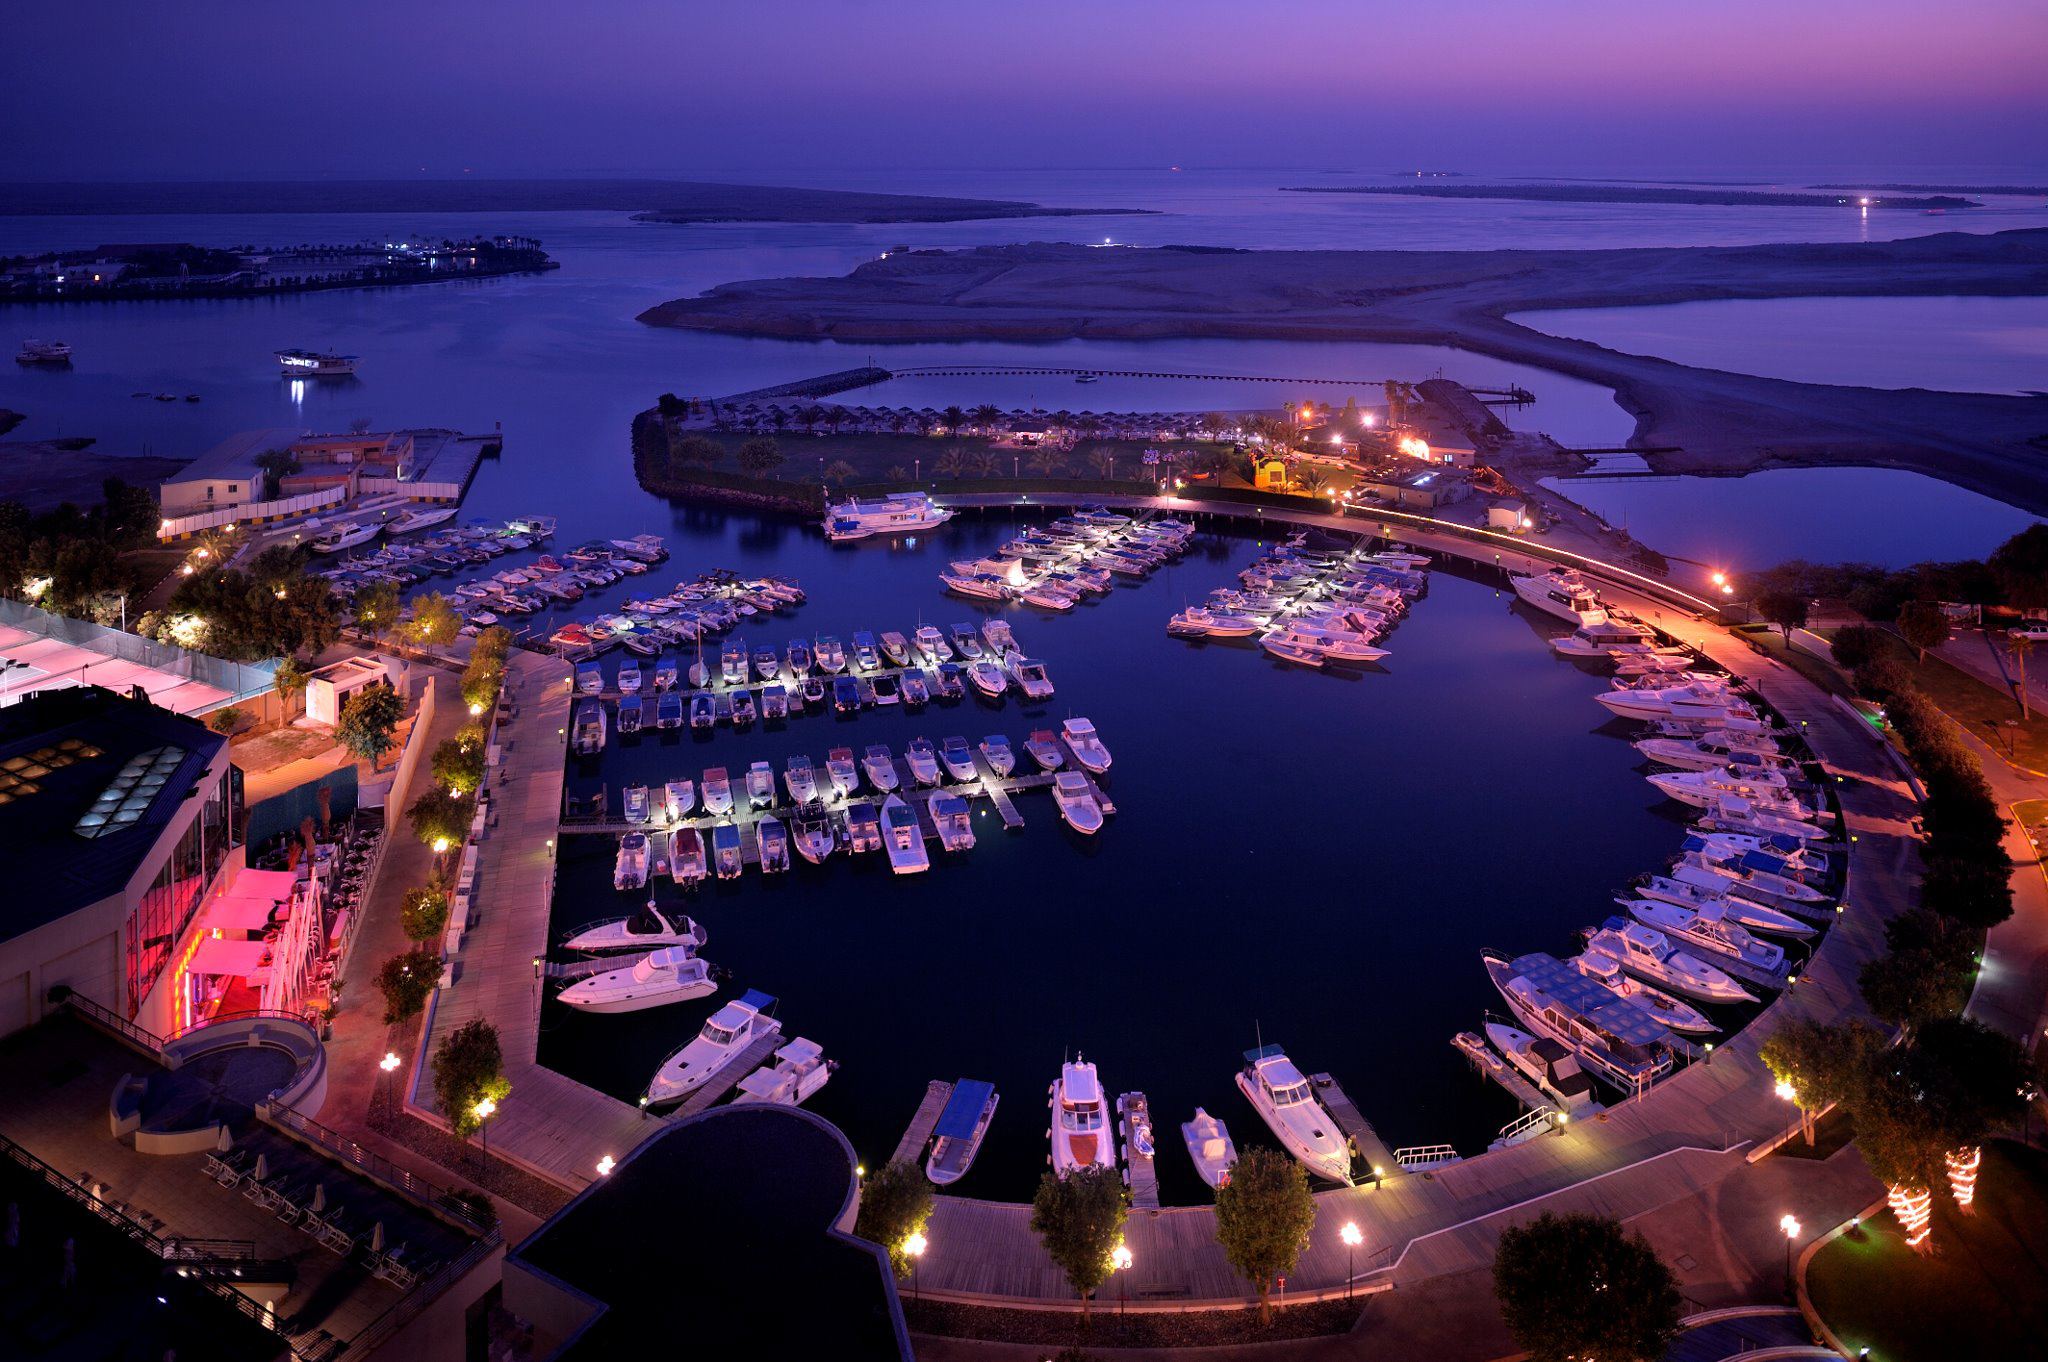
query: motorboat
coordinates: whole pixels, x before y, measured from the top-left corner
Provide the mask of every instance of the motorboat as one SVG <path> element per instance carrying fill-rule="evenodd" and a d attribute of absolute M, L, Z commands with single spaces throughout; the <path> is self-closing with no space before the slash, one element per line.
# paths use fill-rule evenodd
<path fill-rule="evenodd" d="M 843 643 L 834 635 L 819 635 L 815 641 L 814 654 L 814 664 L 818 669 L 832 673 L 842 673 L 846 668 L 846 658 Z"/>
<path fill-rule="evenodd" d="M 653 683 L 656 691 L 665 691 L 674 689 L 678 683 L 679 673 L 677 664 L 671 660 L 664 659 L 655 666 L 653 674 Z"/>
<path fill-rule="evenodd" d="M 787 717 L 789 710 L 789 693 L 781 683 L 772 683 L 762 687 L 759 707 L 761 718 L 765 721 L 777 721 Z"/>
<path fill-rule="evenodd" d="M 936 669 L 937 686 L 940 694 L 943 698 L 956 700 L 964 697 L 966 690 L 962 669 L 957 663 L 943 662 Z"/>
<path fill-rule="evenodd" d="M 1618 960 L 1604 953 L 1588 951 L 1566 962 L 1617 996 L 1633 1003 L 1676 1032 L 1709 1034 L 1718 1030 L 1714 1023 L 1696 1008 L 1672 995 L 1629 975 Z"/>
<path fill-rule="evenodd" d="M 1703 720 L 1723 727 L 1732 719 L 1755 719 L 1755 709 L 1724 684 L 1710 684 L 1695 681 L 1673 686 L 1655 687 L 1621 687 L 1595 696 L 1598 702 L 1620 717 L 1653 720 L 1665 718 Z"/>
<path fill-rule="evenodd" d="M 950 639 L 956 652 L 961 659 L 968 661 L 978 660 L 990 656 L 989 651 L 984 649 L 979 629 L 974 624 L 962 622 L 950 626 Z"/>
<path fill-rule="evenodd" d="M 1049 1089 L 1051 1164 L 1054 1176 L 1063 1177 L 1077 1169 L 1095 1167 L 1114 1170 L 1116 1166 L 1115 1142 L 1109 1124 L 1108 1108 L 1095 1066 L 1078 1057 L 1062 1066 L 1059 1078 Z"/>
<path fill-rule="evenodd" d="M 924 491 L 912 491 L 863 502 L 858 496 L 830 506 L 824 514 L 823 525 L 827 540 L 837 543 L 881 535 L 888 536 L 932 530 L 948 521 L 954 512 L 936 505 Z"/>
<path fill-rule="evenodd" d="M 901 703 L 903 697 L 899 678 L 893 674 L 882 674 L 874 676 L 871 681 L 863 677 L 862 684 L 871 689 L 874 703 L 879 706 L 893 706 Z"/>
<path fill-rule="evenodd" d="M 919 736 L 906 745 L 905 762 L 914 780 L 918 785 L 932 786 L 940 782 L 940 765 L 935 747 L 929 738 Z"/>
<path fill-rule="evenodd" d="M 747 680 L 748 654 L 744 645 L 736 641 L 727 641 L 721 652 L 721 678 L 725 683 L 736 685 Z"/>
<path fill-rule="evenodd" d="M 760 819 L 756 826 L 760 863 L 763 873 L 780 873 L 788 870 L 790 865 L 790 847 L 788 831 L 784 824 L 771 814 Z"/>
<path fill-rule="evenodd" d="M 1669 938 L 1706 952 L 1710 958 L 1724 957 L 1774 976 L 1782 974 L 1787 966 L 1784 947 L 1759 940 L 1745 928 L 1729 917 L 1721 904 L 1710 904 L 1694 909 L 1649 899 L 1628 899 L 1622 905 L 1635 919 L 1664 933 Z"/>
<path fill-rule="evenodd" d="M 695 807 L 695 784 L 689 779 L 666 782 L 664 789 L 664 810 L 668 821 L 676 822 Z"/>
<path fill-rule="evenodd" d="M 1578 1057 L 1580 1063 L 1625 1093 L 1634 1094 L 1671 1069 L 1674 1063 L 1673 1038 L 1661 1023 L 1549 954 L 1533 953 L 1508 960 L 1487 951 L 1481 954 L 1490 977 L 1522 1027 L 1537 1036 L 1554 1038 Z"/>
<path fill-rule="evenodd" d="M 1679 863 L 1670 875 L 1648 875 L 1633 887 L 1639 896 L 1697 910 L 1715 905 L 1730 919 L 1747 929 L 1803 939 L 1816 935 L 1817 928 L 1738 891 L 1748 887 L 1742 880 L 1695 864 Z M 1816 896 L 1814 906 L 1822 901 Z"/>
<path fill-rule="evenodd" d="M 1639 753 L 1661 764 L 1686 770 L 1705 771 L 1750 765 L 1784 769 L 1796 766 L 1794 761 L 1778 751 L 1774 740 L 1769 735 L 1716 730 L 1695 738 L 1651 737 L 1639 740 L 1633 744 Z"/>
<path fill-rule="evenodd" d="M 824 1086 L 838 1067 L 837 1061 L 826 1060 L 818 1043 L 800 1036 L 776 1051 L 771 1063 L 740 1079 L 732 1105 L 765 1104 L 799 1106 Z"/>
<path fill-rule="evenodd" d="M 712 858 L 714 871 L 719 879 L 731 879 L 740 877 L 744 867 L 744 856 L 740 831 L 736 824 L 728 821 L 716 824 L 712 830 Z"/>
<path fill-rule="evenodd" d="M 757 716 L 756 705 L 751 691 L 743 688 L 731 692 L 731 720 L 735 727 L 745 728 L 751 725 Z"/>
<path fill-rule="evenodd" d="M 692 693 L 689 703 L 689 725 L 694 730 L 710 729 L 715 726 L 717 715 L 716 701 L 713 694 L 706 690 L 699 690 Z"/>
<path fill-rule="evenodd" d="M 992 1083 L 962 1078 L 956 1081 L 934 1128 L 934 1139 L 925 1162 L 926 1177 L 935 1185 L 946 1186 L 956 1182 L 969 1171 L 996 1112 L 999 1098 Z"/>
<path fill-rule="evenodd" d="M 867 747 L 861 762 L 862 769 L 871 787 L 879 792 L 889 792 L 898 788 L 899 780 L 893 757 L 886 745 L 876 744 Z"/>
<path fill-rule="evenodd" d="M 843 714 L 857 713 L 861 706 L 861 694 L 858 680 L 850 676 L 840 676 L 833 679 L 831 687 L 834 711 Z"/>
<path fill-rule="evenodd" d="M 1757 998 L 1727 973 L 1697 957 L 1676 948 L 1662 932 L 1643 924 L 1614 917 L 1586 936 L 1587 952 L 1605 955 L 1621 964 L 1630 974 L 1696 1000 L 1717 1003 L 1758 1002 Z"/>
<path fill-rule="evenodd" d="M 800 689 L 792 694 L 792 708 L 796 707 L 799 696 L 803 707 L 815 707 L 823 706 L 826 696 L 825 682 L 820 677 L 813 675 L 806 678 Z"/>
<path fill-rule="evenodd" d="M 985 659 L 970 661 L 966 666 L 967 681 L 982 695 L 991 699 L 1000 698 L 1008 688 L 1008 679 L 997 665 Z"/>
<path fill-rule="evenodd" d="M 1016 763 L 1015 756 L 1004 734 L 987 735 L 978 746 L 981 754 L 998 776 L 1007 777 L 1014 771 Z"/>
<path fill-rule="evenodd" d="M 669 844 L 669 863 L 671 878 L 678 884 L 689 886 L 699 884 L 707 877 L 708 868 L 705 844 L 700 830 L 693 827 L 680 827 L 671 834 Z"/>
<path fill-rule="evenodd" d="M 648 879 L 650 850 L 647 837 L 644 833 L 630 832 L 622 836 L 615 858 L 614 889 L 624 890 L 645 888 Z"/>
<path fill-rule="evenodd" d="M 1510 582 L 1519 598 L 1539 610 L 1570 623 L 1576 628 L 1601 625 L 1607 621 L 1608 615 L 1594 591 L 1574 569 L 1559 567 L 1541 575 L 1510 574 Z"/>
<path fill-rule="evenodd" d="M 939 757 L 946 770 L 956 781 L 965 782 L 976 779 L 979 773 L 974 761 L 973 752 L 964 737 L 950 736 L 943 740 L 939 753 Z"/>
<path fill-rule="evenodd" d="M 1270 641 L 1312 653 L 1325 662 L 1356 663 L 1373 662 L 1388 656 L 1388 650 L 1372 646 L 1363 636 L 1352 631 L 1328 628 L 1305 623 L 1293 623 L 1283 626 L 1267 637 Z"/>
<path fill-rule="evenodd" d="M 644 908 L 637 913 L 592 924 L 575 931 L 560 943 L 563 951 L 594 953 L 638 949 L 646 950 L 671 945 L 687 945 L 693 948 L 701 948 L 708 938 L 704 928 L 685 915 L 665 913 L 651 898 Z"/>
<path fill-rule="evenodd" d="M 1322 654 L 1304 646 L 1286 640 L 1276 633 L 1266 635 L 1260 639 L 1260 647 L 1270 655 L 1283 661 L 1320 669 L 1324 660 Z"/>
<path fill-rule="evenodd" d="M 1348 1141 L 1304 1077 L 1278 1044 L 1264 1044 L 1245 1053 L 1245 1064 L 1236 1077 L 1237 1085 L 1285 1148 L 1314 1174 L 1334 1182 L 1350 1185 L 1352 1156 Z"/>
<path fill-rule="evenodd" d="M 791 801 L 800 806 L 812 802 L 818 795 L 816 773 L 808 756 L 797 754 L 788 758 L 785 767 L 784 779 Z"/>
<path fill-rule="evenodd" d="M 587 976 L 568 985 L 557 996 L 564 1005 L 594 1013 L 616 1013 L 631 1012 L 705 996 L 718 991 L 707 963 L 695 955 L 693 947 L 681 944 L 662 948 L 640 958 L 630 966 Z"/>
<path fill-rule="evenodd" d="M 881 816 L 884 844 L 893 874 L 917 874 L 929 868 L 930 860 L 914 811 L 899 795 L 891 794 L 883 802 Z"/>
<path fill-rule="evenodd" d="M 617 676 L 618 688 L 622 695 L 637 695 L 643 687 L 645 676 L 643 669 L 636 664 L 621 664 Z"/>
<path fill-rule="evenodd" d="M 1086 776 L 1078 772 L 1062 771 L 1055 775 L 1052 791 L 1057 810 L 1069 827 L 1080 833 L 1092 835 L 1103 827 L 1103 811 L 1090 786 Z"/>
<path fill-rule="evenodd" d="M 940 580 L 947 589 L 959 595 L 975 599 L 1006 601 L 1016 594 L 1016 589 L 1002 576 L 992 573 L 965 574 L 948 572 L 940 574 Z M 977 652 L 980 646 L 977 638 L 976 644 Z"/>
<path fill-rule="evenodd" d="M 1049 699 L 1056 693 L 1044 662 L 1036 659 L 1027 659 L 1016 653 L 1006 654 L 1004 666 L 1011 682 L 1029 702 Z"/>
<path fill-rule="evenodd" d="M 760 1037 L 780 1034 L 781 1023 L 769 1014 L 777 999 L 750 989 L 742 997 L 719 1008 L 704 1023 L 697 1035 L 662 1061 L 644 1095 L 651 1107 L 680 1101 L 740 1059 Z"/>
<path fill-rule="evenodd" d="M 1833 862 L 1826 853 L 1815 850 L 1810 843 L 1788 836 L 1766 836 L 1695 828 L 1684 844 L 1685 851 L 1697 850 L 1717 860 L 1738 860 L 1753 854 L 1769 858 L 1775 873 L 1795 877 L 1802 882 L 1827 879 L 1831 875 Z"/>
<path fill-rule="evenodd" d="M 635 733 L 641 729 L 643 721 L 643 705 L 640 697 L 636 695 L 622 697 L 618 709 L 618 730 L 622 736 Z"/>
<path fill-rule="evenodd" d="M 1757 802 L 1790 800 L 1789 784 L 1781 773 L 1767 771 L 1742 771 L 1735 768 L 1722 768 L 1718 770 L 1651 773 L 1648 779 L 1662 794 L 1694 807 L 1703 808 L 1713 796 L 1731 794 Z"/>
<path fill-rule="evenodd" d="M 644 823 L 648 821 L 651 809 L 650 791 L 644 784 L 634 784 L 624 787 L 624 816 L 627 821 L 633 823 Z"/>
<path fill-rule="evenodd" d="M 346 377 L 354 374 L 358 357 L 304 349 L 294 348 L 275 351 L 275 359 L 279 366 L 280 376 L 295 379 L 314 377 Z"/>
<path fill-rule="evenodd" d="M 1248 637 L 1258 632 L 1261 626 L 1260 622 L 1248 616 L 1229 613 L 1203 606 L 1190 606 L 1170 618 L 1168 630 L 1188 636 L 1233 637 Z"/>
<path fill-rule="evenodd" d="M 685 717 L 685 706 L 681 695 L 674 691 L 665 691 L 659 697 L 656 704 L 656 719 L 658 728 L 666 730 L 679 728 L 683 725 Z"/>
<path fill-rule="evenodd" d="M 832 854 L 837 844 L 831 820 L 822 804 L 814 801 L 806 804 L 792 816 L 794 845 L 799 855 L 812 864 L 821 864 Z"/>
<path fill-rule="evenodd" d="M 1181 1126 L 1184 1141 L 1199 1176 L 1212 1188 L 1219 1188 L 1228 1182 L 1230 1171 L 1237 1160 L 1237 1151 L 1224 1122 L 1212 1116 L 1203 1108 L 1197 1106 L 1194 1119 Z"/>
<path fill-rule="evenodd" d="M 809 675 L 813 664 L 813 655 L 808 641 L 798 638 L 789 641 L 785 656 L 788 669 L 793 677 L 800 680 Z"/>
<path fill-rule="evenodd" d="M 981 636 L 995 656 L 999 657 L 1008 652 L 1020 650 L 1012 629 L 1007 621 L 997 618 L 984 621 L 980 626 Z"/>
<path fill-rule="evenodd" d="M 714 817 L 722 817 L 731 812 L 734 806 L 734 798 L 726 767 L 706 769 L 701 786 L 701 794 L 705 812 Z"/>
<path fill-rule="evenodd" d="M 1106 772 L 1111 764 L 1111 754 L 1101 740 L 1092 722 L 1084 718 L 1070 718 L 1062 724 L 1061 735 L 1079 765 L 1088 772 L 1099 774 Z"/>
<path fill-rule="evenodd" d="M 572 731 L 572 748 L 578 755 L 592 755 L 602 752 L 606 744 L 608 723 L 606 710 L 600 700 L 586 699 L 579 703 Z"/>
<path fill-rule="evenodd" d="M 880 816 L 873 804 L 863 800 L 849 803 L 845 811 L 845 824 L 848 848 L 853 853 L 859 854 L 882 849 L 883 839 Z"/>
<path fill-rule="evenodd" d="M 604 678 L 601 668 L 594 662 L 585 662 L 577 665 L 575 672 L 576 689 L 580 695 L 593 696 L 601 694 L 604 689 Z"/>
<path fill-rule="evenodd" d="M 945 663 L 952 658 L 953 653 L 940 630 L 935 626 L 926 625 L 918 628 L 914 636 L 919 651 L 933 664 Z"/>
<path fill-rule="evenodd" d="M 1058 771 L 1064 764 L 1064 753 L 1053 732 L 1047 729 L 1033 730 L 1024 744 L 1025 751 L 1042 770 L 1049 772 Z"/>
<path fill-rule="evenodd" d="M 1756 836 L 1792 838 L 1803 842 L 1829 839 L 1831 832 L 1804 814 L 1781 813 L 1760 807 L 1750 800 L 1736 796 L 1720 795 L 1709 802 L 1698 824 L 1711 831 L 1723 831 Z"/>
<path fill-rule="evenodd" d="M 841 747 L 832 749 L 828 752 L 827 765 L 828 780 L 836 794 L 843 798 L 851 794 L 859 783 L 859 770 L 850 748 Z"/>
<path fill-rule="evenodd" d="M 17 363 L 28 366 L 42 366 L 67 367 L 71 364 L 73 355 L 72 347 L 66 342 L 31 338 L 23 340 L 22 347 L 15 357 Z"/>
<path fill-rule="evenodd" d="M 879 645 L 883 653 L 891 663 L 900 667 L 907 667 L 911 665 L 912 656 L 910 644 L 902 633 L 894 631 L 884 631 L 879 636 Z"/>
<path fill-rule="evenodd" d="M 1765 853 L 1753 852 L 1731 856 L 1711 853 L 1692 844 L 1697 839 L 1688 839 L 1687 848 L 1673 871 L 1673 878 L 1721 889 L 1736 899 L 1759 898 L 1817 909 L 1830 904 L 1830 897 L 1787 871 L 1785 860 Z M 1782 925 L 1767 918 L 1762 920 L 1764 930 L 1802 936 L 1813 935 L 1811 927 L 1787 919 Z"/>
<path fill-rule="evenodd" d="M 1490 1022 L 1485 1025 L 1486 1038 L 1505 1060 L 1557 1104 L 1558 1109 L 1571 1117 L 1595 1114 L 1604 1108 L 1593 1080 L 1582 1068 L 1572 1050 L 1553 1037 L 1539 1038 L 1506 1023 Z"/>
<path fill-rule="evenodd" d="M 774 801 L 776 781 L 772 766 L 767 761 L 756 761 L 751 764 L 745 779 L 745 786 L 750 803 L 756 807 L 766 807 Z"/>
<path fill-rule="evenodd" d="M 903 704 L 911 708 L 920 708 L 930 701 L 930 689 L 925 675 L 920 668 L 906 668 L 900 675 L 900 687 Z"/>
<path fill-rule="evenodd" d="M 957 795 L 944 790 L 932 790 L 928 796 L 927 807 L 943 848 L 950 852 L 970 850 L 975 844 L 971 810 L 966 800 Z"/>
<path fill-rule="evenodd" d="M 345 521 L 330 527 L 310 541 L 310 546 L 316 553 L 327 554 L 341 552 L 364 543 L 376 537 L 383 529 L 380 523 L 361 524 Z"/>

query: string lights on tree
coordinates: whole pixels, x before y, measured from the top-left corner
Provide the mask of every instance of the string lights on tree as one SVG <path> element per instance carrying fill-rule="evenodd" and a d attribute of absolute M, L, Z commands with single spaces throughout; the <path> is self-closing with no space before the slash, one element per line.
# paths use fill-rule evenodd
<path fill-rule="evenodd" d="M 1888 1190 L 1888 1204 L 1905 1232 L 1907 1246 L 1918 1250 L 1931 1232 L 1931 1193 L 1927 1188 L 1892 1185 Z"/>
<path fill-rule="evenodd" d="M 1981 1159 L 1981 1146 L 1970 1146 L 1951 1151 L 1944 1155 L 1951 1193 L 1959 1209 L 1969 1211 L 1972 1207 Z"/>

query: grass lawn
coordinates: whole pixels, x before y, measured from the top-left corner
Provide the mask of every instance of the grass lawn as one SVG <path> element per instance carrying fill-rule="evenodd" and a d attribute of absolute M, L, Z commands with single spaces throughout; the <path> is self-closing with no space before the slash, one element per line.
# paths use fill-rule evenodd
<path fill-rule="evenodd" d="M 1974 1215 L 1959 1215 L 1944 1189 L 1936 1198 L 1932 1255 L 1907 1249 L 1889 1213 L 1830 1243 L 1809 1264 L 1808 1284 L 1815 1308 L 1852 1354 L 1866 1345 L 1874 1362 L 1951 1362 L 1956 1359 L 2012 1359 L 2041 1356 L 2041 1341 L 2048 1328 L 2048 1156 L 2005 1140 L 1986 1146 Z"/>
<path fill-rule="evenodd" d="M 2007 721 L 2020 719 L 2018 703 L 2009 692 L 2000 690 L 1930 653 L 1923 664 L 1903 641 L 1886 634 L 1887 647 L 1912 674 L 1917 685 L 1950 716 L 1967 727 L 1972 735 L 2003 754 L 2010 740 L 2014 762 L 2032 771 L 2048 770 L 2048 716 L 2036 714 L 2015 728 L 2004 727 Z M 1990 727 L 1994 722 L 2002 726 L 1995 736 Z"/>

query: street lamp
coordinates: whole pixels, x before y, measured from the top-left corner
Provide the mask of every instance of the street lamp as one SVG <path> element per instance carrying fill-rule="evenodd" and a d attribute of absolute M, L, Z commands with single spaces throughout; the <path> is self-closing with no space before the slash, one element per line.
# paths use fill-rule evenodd
<path fill-rule="evenodd" d="M 1362 1241 L 1362 1233 L 1354 1222 L 1347 1222 L 1340 1231 L 1341 1238 L 1347 1249 L 1347 1266 L 1346 1299 L 1351 1299 L 1355 1275 L 1355 1249 Z"/>
<path fill-rule="evenodd" d="M 380 1069 L 386 1073 L 394 1072 L 402 1062 L 399 1056 L 393 1052 L 388 1052 L 379 1062 Z"/>
<path fill-rule="evenodd" d="M 1120 1299 L 1119 1304 L 1119 1318 L 1123 1317 L 1127 1300 L 1127 1279 L 1125 1275 L 1133 1260 L 1133 1256 L 1125 1243 L 1121 1239 L 1112 1251 L 1112 1262 L 1118 1275 Z"/>
<path fill-rule="evenodd" d="M 595 1166 L 600 1176 L 608 1176 L 616 1166 L 615 1159 L 608 1154 L 601 1157 Z"/>
<path fill-rule="evenodd" d="M 493 1099 L 487 1097 L 477 1102 L 473 1109 L 482 1137 L 482 1153 L 484 1167 L 487 1175 L 488 1163 L 488 1118 L 497 1110 L 497 1105 Z"/>
<path fill-rule="evenodd" d="M 913 1271 L 913 1302 L 919 1301 L 918 1280 L 918 1263 L 928 1247 L 928 1240 L 921 1232 L 913 1231 L 903 1243 L 903 1252 L 911 1260 Z"/>
<path fill-rule="evenodd" d="M 1786 1235 L 1786 1289 L 1789 1295 L 1793 1290 L 1792 1255 L 1793 1245 L 1801 1230 L 1800 1222 L 1789 1213 L 1781 1218 L 1779 1225 Z"/>

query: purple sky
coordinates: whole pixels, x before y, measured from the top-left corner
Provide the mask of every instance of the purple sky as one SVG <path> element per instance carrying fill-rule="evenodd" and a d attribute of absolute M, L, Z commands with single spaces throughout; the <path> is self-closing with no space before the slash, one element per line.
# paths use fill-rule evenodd
<path fill-rule="evenodd" d="M 288 6 L 244 0 L 18 0 L 0 42 L 0 178 L 169 178 L 486 173 L 785 171 L 862 168 L 1208 165 L 1624 172 L 1809 166 L 2039 166 L 2048 159 L 2048 4 L 2041 0 L 1441 0 L 1397 6 L 1360 0 L 1011 0 L 495 0 L 479 5 L 383 0 Z"/>

